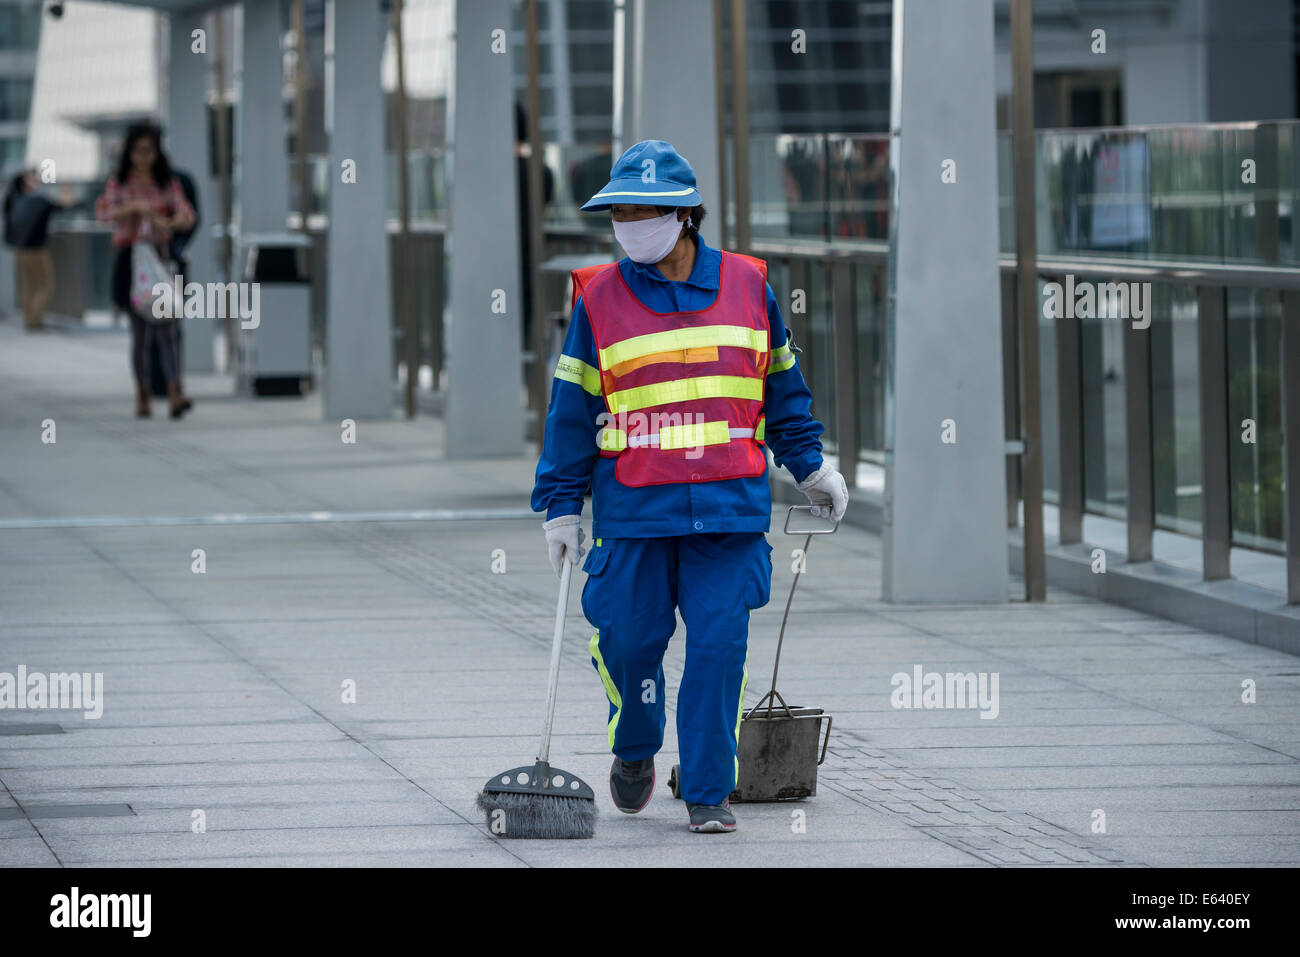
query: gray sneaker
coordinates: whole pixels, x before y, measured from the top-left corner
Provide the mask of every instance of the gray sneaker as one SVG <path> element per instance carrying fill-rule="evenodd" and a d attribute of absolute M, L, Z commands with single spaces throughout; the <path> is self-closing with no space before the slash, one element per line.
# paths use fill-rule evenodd
<path fill-rule="evenodd" d="M 690 817 L 689 828 L 692 832 L 701 833 L 715 833 L 735 831 L 737 826 L 735 816 L 731 813 L 729 799 L 721 805 L 710 806 L 695 804 L 687 804 Z"/>
<path fill-rule="evenodd" d="M 638 761 L 625 761 L 615 756 L 610 773 L 610 791 L 613 802 L 621 811 L 631 814 L 637 813 L 647 805 L 653 793 L 655 781 L 655 770 L 653 757 Z"/>

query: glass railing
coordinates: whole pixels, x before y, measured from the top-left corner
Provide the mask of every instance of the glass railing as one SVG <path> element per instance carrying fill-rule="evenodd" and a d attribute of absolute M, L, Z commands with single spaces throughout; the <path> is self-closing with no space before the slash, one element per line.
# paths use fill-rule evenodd
<path fill-rule="evenodd" d="M 1083 130 L 1044 131 L 1038 135 L 1036 176 L 1038 249 L 1040 255 L 1079 253 L 1121 257 L 1238 264 L 1283 265 L 1300 263 L 1294 228 L 1294 214 L 1300 181 L 1299 123 L 1287 122 Z M 1004 249 L 1013 248 L 1014 236 L 1004 228 Z M 1000 193 L 1007 197 L 1011 187 L 1009 177 L 1000 183 Z M 1009 139 L 1003 136 L 1001 150 L 1009 154 Z"/>
<path fill-rule="evenodd" d="M 889 175 L 888 136 L 819 134 L 754 137 L 750 143 L 751 202 L 749 206 L 752 235 L 757 239 L 789 239 L 840 242 L 883 241 L 888 239 Z M 734 222 L 734 210 L 728 210 L 729 221 Z"/>
<path fill-rule="evenodd" d="M 1186 260 L 1198 262 L 1271 265 L 1300 264 L 1300 248 L 1294 222 L 1300 187 L 1300 121 L 1077 130 L 1043 130 L 1036 135 L 1036 190 L 1038 254 Z M 753 137 L 750 142 L 751 226 L 755 239 L 821 240 L 836 243 L 888 239 L 889 164 L 887 135 L 823 135 Z M 1003 252 L 1015 251 L 1010 134 L 998 136 L 999 228 Z"/>

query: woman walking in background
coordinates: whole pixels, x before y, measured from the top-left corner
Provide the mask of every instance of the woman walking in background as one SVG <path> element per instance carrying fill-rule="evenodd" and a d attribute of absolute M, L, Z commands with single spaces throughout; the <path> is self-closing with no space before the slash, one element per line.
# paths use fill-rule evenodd
<path fill-rule="evenodd" d="M 33 171 L 27 170 L 14 175 L 5 194 L 3 207 L 5 244 L 13 247 L 18 268 L 20 299 L 26 331 L 36 331 L 42 329 L 42 317 L 53 291 L 53 264 L 47 245 L 48 219 L 60 206 L 41 193 L 38 179 Z"/>
<path fill-rule="evenodd" d="M 167 384 L 171 418 L 179 418 L 193 406 L 181 387 L 176 319 L 161 321 L 143 318 L 131 307 L 132 265 L 132 245 L 143 240 L 152 244 L 165 261 L 173 230 L 190 228 L 196 217 L 162 149 L 160 130 L 149 123 L 128 128 L 117 168 L 96 203 L 96 219 L 114 223 L 113 243 L 112 300 L 130 316 L 132 367 L 137 389 L 136 416 L 150 417 L 149 344 L 152 336 L 158 337 L 158 352 Z"/>

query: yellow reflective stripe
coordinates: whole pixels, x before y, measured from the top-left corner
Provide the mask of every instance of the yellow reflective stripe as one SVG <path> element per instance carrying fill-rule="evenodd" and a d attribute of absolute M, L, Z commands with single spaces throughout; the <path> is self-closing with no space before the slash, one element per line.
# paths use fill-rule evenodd
<path fill-rule="evenodd" d="M 600 374 L 598 369 L 574 357 L 562 354 L 558 360 L 554 377 L 580 385 L 588 393 L 599 396 L 602 392 Z"/>
<path fill-rule="evenodd" d="M 591 199 L 596 199 L 608 196 L 686 196 L 696 191 L 692 188 L 675 191 L 611 191 L 595 194 Z"/>
<path fill-rule="evenodd" d="M 600 430 L 598 434 L 598 446 L 605 451 L 621 451 L 627 447 L 627 438 L 625 430 L 606 428 Z"/>
<path fill-rule="evenodd" d="M 776 349 L 771 351 L 771 359 L 768 371 L 769 374 L 784 371 L 790 368 L 795 364 L 796 358 L 790 349 L 788 343 Z"/>
<path fill-rule="evenodd" d="M 593 659 L 609 700 L 616 710 L 608 725 L 608 740 L 611 751 L 613 750 L 616 729 L 621 711 L 621 696 L 614 682 L 603 661 L 599 648 L 599 631 L 597 630 L 589 640 L 589 650 Z"/>
<path fill-rule="evenodd" d="M 768 335 L 766 330 L 734 325 L 710 325 L 648 333 L 620 341 L 599 351 L 599 362 L 606 370 L 632 359 L 664 352 L 681 352 L 694 348 L 724 346 L 739 347 L 762 351 L 767 349 Z"/>
<path fill-rule="evenodd" d="M 760 442 L 764 441 L 765 437 L 765 416 L 761 416 L 753 436 L 754 440 Z"/>
<path fill-rule="evenodd" d="M 612 393 L 607 397 L 610 410 L 615 414 L 665 404 L 710 398 L 733 398 L 745 400 L 762 400 L 764 393 L 764 381 L 760 378 L 736 376 L 704 376 L 676 380 L 636 387 Z"/>
<path fill-rule="evenodd" d="M 709 445 L 724 444 L 730 441 L 730 429 L 727 421 L 712 421 L 714 422 L 693 423 L 663 427 L 659 432 L 659 448 L 665 450 L 696 448 Z"/>
<path fill-rule="evenodd" d="M 748 651 L 747 647 L 745 660 L 742 666 L 742 682 L 739 696 L 735 734 L 738 743 L 744 710 L 744 704 L 748 675 L 747 671 Z M 739 770 L 738 755 L 734 759 L 734 773 L 732 789 L 738 786 L 739 778 Z"/>

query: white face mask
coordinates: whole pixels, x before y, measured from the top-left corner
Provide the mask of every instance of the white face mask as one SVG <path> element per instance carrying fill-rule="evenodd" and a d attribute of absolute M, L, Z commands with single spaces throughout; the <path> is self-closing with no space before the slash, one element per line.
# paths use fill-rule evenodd
<path fill-rule="evenodd" d="M 616 239 L 632 260 L 641 263 L 657 263 L 664 259 L 675 245 L 681 233 L 683 223 L 678 221 L 676 208 L 661 216 L 649 219 L 626 222 L 614 221 L 613 226 Z"/>

